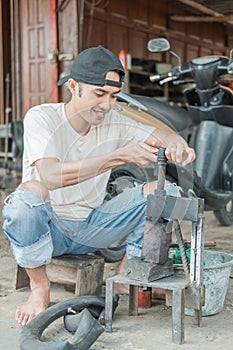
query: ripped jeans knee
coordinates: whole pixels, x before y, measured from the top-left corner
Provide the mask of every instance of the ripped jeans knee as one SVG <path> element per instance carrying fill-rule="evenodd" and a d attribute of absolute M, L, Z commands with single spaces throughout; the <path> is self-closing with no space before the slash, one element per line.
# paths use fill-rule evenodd
<path fill-rule="evenodd" d="M 5 200 L 2 215 L 4 217 L 3 230 L 8 237 L 11 243 L 11 247 L 17 263 L 21 266 L 33 268 L 49 263 L 51 259 L 53 248 L 50 232 L 49 223 L 52 213 L 51 207 L 49 202 L 45 202 L 38 196 L 25 189 L 18 189 L 10 194 Z M 33 265 L 30 263 L 33 259 Z"/>

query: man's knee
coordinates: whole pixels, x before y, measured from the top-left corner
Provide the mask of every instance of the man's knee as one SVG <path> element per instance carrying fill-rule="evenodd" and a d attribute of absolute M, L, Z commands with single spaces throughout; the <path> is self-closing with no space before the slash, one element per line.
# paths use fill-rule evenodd
<path fill-rule="evenodd" d="M 30 246 L 49 233 L 49 223 L 51 216 L 50 206 L 48 202 L 46 203 L 43 197 L 46 197 L 47 189 L 42 187 L 37 181 L 30 181 L 20 184 L 18 188 L 7 197 L 4 202 L 4 206 L 2 211 L 2 215 L 4 219 L 3 226 L 3 230 L 11 240 L 11 242 L 17 246 Z"/>
<path fill-rule="evenodd" d="M 41 183 L 40 181 L 35 180 L 31 180 L 20 184 L 18 187 L 18 188 L 23 189 L 25 189 L 37 195 L 45 201 L 49 200 L 49 192 L 46 186 Z"/>

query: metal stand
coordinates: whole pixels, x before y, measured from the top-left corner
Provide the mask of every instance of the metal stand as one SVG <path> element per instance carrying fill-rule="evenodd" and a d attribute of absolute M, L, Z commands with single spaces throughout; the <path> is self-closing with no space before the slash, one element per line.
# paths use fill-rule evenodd
<path fill-rule="evenodd" d="M 172 306 L 172 339 L 174 343 L 180 344 L 184 343 L 184 311 L 185 307 L 190 308 L 195 310 L 195 323 L 200 327 L 202 318 L 202 307 L 204 303 L 203 282 L 203 263 L 204 235 L 204 203 L 203 199 L 197 198 L 178 198 L 166 196 L 160 185 L 154 195 L 148 195 L 147 217 L 153 224 L 160 218 L 168 218 L 172 219 L 178 243 L 180 248 L 184 269 L 184 274 L 175 273 L 173 276 L 162 278 L 158 280 L 148 280 L 128 277 L 126 273 L 114 276 L 106 280 L 106 289 L 105 322 L 106 331 L 112 331 L 112 313 L 113 287 L 114 283 L 126 284 L 129 285 L 129 306 L 128 315 L 138 315 L 138 288 L 141 286 L 156 288 L 166 290 L 166 305 Z M 192 221 L 190 266 L 188 266 L 184 248 L 183 239 L 179 222 L 181 220 Z M 164 180 L 164 169 L 163 173 L 162 183 Z"/>

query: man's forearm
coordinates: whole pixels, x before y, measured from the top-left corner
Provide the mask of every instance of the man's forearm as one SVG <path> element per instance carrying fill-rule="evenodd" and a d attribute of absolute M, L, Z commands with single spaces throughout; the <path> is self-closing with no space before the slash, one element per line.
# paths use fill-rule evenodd
<path fill-rule="evenodd" d="M 52 158 L 47 158 L 36 161 L 35 164 L 37 168 L 40 175 L 41 180 L 46 186 L 49 190 L 53 190 L 59 188 L 74 185 L 78 183 L 82 182 L 101 174 L 118 166 L 124 163 L 123 159 L 114 154 L 107 154 L 102 156 L 73 161 L 65 162 L 60 162 L 59 160 Z"/>
<path fill-rule="evenodd" d="M 153 145 L 159 148 L 160 147 L 164 147 L 166 148 L 171 142 L 175 142 L 174 143 L 178 141 L 187 146 L 187 144 L 185 140 L 181 137 L 177 133 L 168 131 L 155 129 L 151 135 L 148 138 L 146 142 L 151 145 Z"/>

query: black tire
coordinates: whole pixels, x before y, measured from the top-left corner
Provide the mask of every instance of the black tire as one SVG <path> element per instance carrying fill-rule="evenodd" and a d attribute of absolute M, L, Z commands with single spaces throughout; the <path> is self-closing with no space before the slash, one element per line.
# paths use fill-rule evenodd
<path fill-rule="evenodd" d="M 221 225 L 225 226 L 229 226 L 233 225 L 233 200 L 230 200 L 225 207 L 219 210 L 214 211 L 214 214 L 217 219 L 220 223 Z"/>
<path fill-rule="evenodd" d="M 122 192 L 124 188 L 129 187 L 133 187 L 142 183 L 148 181 L 148 176 L 146 170 L 146 169 L 138 167 L 139 166 L 128 164 L 126 164 L 118 167 L 112 170 L 107 186 L 106 191 L 106 195 L 105 200 L 109 200 L 118 194 Z"/>
<path fill-rule="evenodd" d="M 125 254 L 126 248 L 125 244 L 124 246 L 109 248 L 103 248 L 98 251 L 97 254 L 105 258 L 105 262 L 117 262 L 122 260 Z"/>
<path fill-rule="evenodd" d="M 94 324 L 88 321 L 84 323 L 84 327 L 78 327 L 76 337 L 74 336 L 70 339 L 57 342 L 45 342 L 40 339 L 43 332 L 52 322 L 61 317 L 66 315 L 69 308 L 73 309 L 76 311 L 80 311 L 86 308 L 95 306 L 105 308 L 105 300 L 103 297 L 87 296 L 79 296 L 75 298 L 55 304 L 39 314 L 26 325 L 22 330 L 19 341 L 21 350 L 29 350 L 34 349 L 41 350 L 74 349 L 89 349 L 92 344 L 103 331 L 103 327 L 97 324 L 98 322 Z"/>
<path fill-rule="evenodd" d="M 115 179 L 123 176 L 127 176 L 132 177 L 139 180 L 139 181 L 144 182 L 142 181 L 147 181 L 147 177 L 146 170 L 135 165 L 127 164 L 120 166 L 112 170 L 110 177 L 110 180 L 115 180 Z"/>

